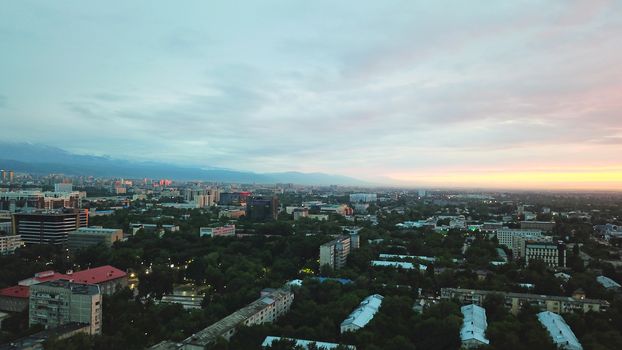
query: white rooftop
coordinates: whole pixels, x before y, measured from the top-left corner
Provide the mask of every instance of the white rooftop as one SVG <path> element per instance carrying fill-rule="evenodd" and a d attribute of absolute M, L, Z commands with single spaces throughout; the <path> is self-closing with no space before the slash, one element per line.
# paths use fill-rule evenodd
<path fill-rule="evenodd" d="M 267 336 L 263 342 L 261 347 L 266 347 L 271 346 L 273 342 L 283 339 L 294 341 L 296 346 L 299 346 L 307 350 L 311 344 L 315 344 L 319 350 L 328 350 L 337 348 L 340 344 L 307 340 L 288 338 L 284 338 L 273 336 Z M 351 350 L 356 350 L 356 347 L 352 345 L 346 345 L 347 348 Z"/>
<path fill-rule="evenodd" d="M 463 324 L 460 333 L 461 341 L 464 342 L 476 341 L 483 344 L 489 344 L 489 340 L 485 336 L 485 332 L 487 328 L 487 322 L 485 308 L 472 304 L 470 305 L 461 306 L 461 311 L 463 315 Z"/>
<path fill-rule="evenodd" d="M 598 283 L 602 285 L 603 287 L 608 289 L 611 288 L 621 288 L 621 285 L 616 282 L 613 280 L 605 276 L 598 276 L 596 279 Z"/>
<path fill-rule="evenodd" d="M 540 322 L 546 329 L 554 342 L 558 348 L 568 350 L 582 350 L 582 347 L 575 335 L 565 321 L 560 315 L 545 310 L 537 315 Z"/>
<path fill-rule="evenodd" d="M 374 294 L 364 299 L 354 311 L 341 323 L 342 333 L 345 331 L 343 327 L 352 328 L 362 328 L 366 326 L 371 320 L 379 309 L 382 303 L 383 298 L 384 297 L 378 294 Z"/>
<path fill-rule="evenodd" d="M 388 267 L 392 267 L 406 269 L 415 269 L 415 265 L 413 263 L 407 262 L 387 261 L 375 260 L 374 260 L 370 262 L 372 266 Z M 418 264 L 418 268 L 419 270 L 423 270 L 427 269 L 427 266 L 422 264 Z"/>

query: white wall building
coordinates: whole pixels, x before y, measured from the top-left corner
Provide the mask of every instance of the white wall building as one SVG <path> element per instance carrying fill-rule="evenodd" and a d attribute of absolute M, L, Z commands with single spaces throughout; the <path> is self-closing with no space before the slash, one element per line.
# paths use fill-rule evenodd
<path fill-rule="evenodd" d="M 378 311 L 382 303 L 383 298 L 384 297 L 378 294 L 374 294 L 364 299 L 355 310 L 351 312 L 347 318 L 341 323 L 340 329 L 341 333 L 356 331 L 366 326 L 373 318 Z"/>
<path fill-rule="evenodd" d="M 542 230 L 521 229 L 517 229 L 503 228 L 502 229 L 498 229 L 496 233 L 499 244 L 505 245 L 507 247 L 514 250 L 513 241 L 512 242 L 513 237 L 542 236 Z"/>

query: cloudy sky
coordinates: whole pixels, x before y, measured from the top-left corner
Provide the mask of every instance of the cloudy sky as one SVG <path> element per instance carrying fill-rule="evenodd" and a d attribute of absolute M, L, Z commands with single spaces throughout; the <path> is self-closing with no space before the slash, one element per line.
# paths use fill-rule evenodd
<path fill-rule="evenodd" d="M 160 1 L 4 1 L 0 10 L 0 138 L 10 141 L 25 141 L 54 145 L 76 153 L 255 171 L 318 171 L 380 181 L 418 185 L 622 189 L 622 0 L 426 1 Z"/>

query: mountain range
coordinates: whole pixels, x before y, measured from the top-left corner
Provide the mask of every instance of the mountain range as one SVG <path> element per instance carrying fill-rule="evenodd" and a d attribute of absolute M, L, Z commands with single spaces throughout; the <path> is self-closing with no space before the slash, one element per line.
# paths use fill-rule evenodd
<path fill-rule="evenodd" d="M 28 172 L 38 174 L 58 173 L 67 175 L 135 178 L 166 178 L 183 181 L 196 180 L 218 182 L 267 184 L 274 183 L 290 183 L 312 185 L 369 185 L 369 183 L 351 177 L 321 173 L 284 172 L 262 173 L 216 168 L 207 169 L 199 167 L 174 165 L 162 162 L 151 162 L 135 161 L 99 156 L 74 154 L 62 149 L 47 145 L 27 143 L 16 143 L 0 142 L 0 168 L 20 172 Z"/>

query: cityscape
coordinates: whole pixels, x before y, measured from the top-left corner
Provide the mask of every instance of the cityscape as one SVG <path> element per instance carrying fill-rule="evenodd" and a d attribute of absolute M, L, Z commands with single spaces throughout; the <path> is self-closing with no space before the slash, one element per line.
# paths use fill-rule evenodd
<path fill-rule="evenodd" d="M 278 1 L 232 3 L 194 0 L 177 3 L 146 1 L 91 3 L 31 1 L 5 2 L 0 13 L 0 197 L 0 350 L 579 350 L 622 350 L 622 7 L 622 2 L 598 0 L 471 3 L 455 1 L 312 2 Z"/>

